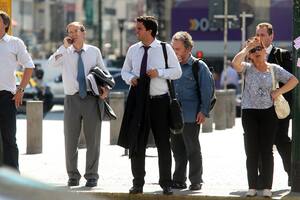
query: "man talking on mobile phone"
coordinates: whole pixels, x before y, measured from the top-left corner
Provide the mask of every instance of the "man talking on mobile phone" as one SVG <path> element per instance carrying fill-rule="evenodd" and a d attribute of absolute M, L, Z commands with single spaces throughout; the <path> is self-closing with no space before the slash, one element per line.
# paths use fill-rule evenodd
<path fill-rule="evenodd" d="M 87 181 L 85 185 L 87 187 L 96 187 L 99 177 L 98 172 L 98 168 L 100 149 L 101 116 L 98 107 L 99 99 L 92 94 L 91 89 L 87 83 L 86 75 L 88 74 L 91 68 L 98 66 L 103 70 L 109 74 L 109 73 L 104 64 L 100 50 L 96 47 L 85 43 L 86 30 L 83 24 L 79 22 L 73 22 L 68 24 L 66 29 L 68 34 L 63 40 L 63 44 L 49 59 L 50 66 L 56 66 L 62 68 L 63 85 L 66 96 L 64 100 L 64 125 L 65 145 L 66 167 L 69 178 L 68 182 L 68 186 L 78 186 L 81 175 L 78 170 L 77 163 L 78 155 L 78 151 L 77 147 L 82 125 L 87 147 L 86 156 L 86 170 L 84 176 Z M 108 87 L 100 87 L 100 101 L 106 98 L 109 90 Z"/>

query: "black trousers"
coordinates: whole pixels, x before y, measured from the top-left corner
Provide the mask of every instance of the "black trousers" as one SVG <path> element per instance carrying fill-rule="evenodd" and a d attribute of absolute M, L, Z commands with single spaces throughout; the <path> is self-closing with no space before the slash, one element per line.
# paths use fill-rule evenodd
<path fill-rule="evenodd" d="M 278 120 L 278 126 L 276 134 L 275 143 L 275 144 L 280 155 L 282 159 L 284 168 L 290 178 L 291 170 L 291 140 L 288 135 L 289 123 L 290 119 L 288 118 L 284 118 L 286 119 L 282 119 Z"/>
<path fill-rule="evenodd" d="M 187 164 L 189 161 L 189 179 L 192 184 L 199 184 L 203 182 L 202 177 L 203 170 L 201 149 L 199 139 L 199 134 L 200 126 L 195 123 L 185 123 L 183 133 L 175 135 L 173 133 L 171 136 L 171 147 L 173 152 L 173 156 L 175 161 L 175 170 L 173 174 L 173 181 L 183 183 L 186 181 L 187 177 L 186 173 L 187 169 Z"/>
<path fill-rule="evenodd" d="M 171 162 L 170 135 L 168 119 L 169 97 L 165 96 L 161 98 L 150 99 L 150 124 L 153 134 L 155 142 L 158 152 L 159 178 L 159 183 L 161 187 L 167 186 L 171 186 Z M 145 154 L 147 141 L 146 140 L 143 150 L 137 153 L 137 155 L 131 158 L 131 165 L 132 173 L 134 178 L 133 183 L 134 186 L 144 186 L 144 177 L 146 173 L 145 170 Z M 148 138 L 147 134 L 145 138 Z"/>
<path fill-rule="evenodd" d="M 273 169 L 274 165 L 273 156 L 273 144 L 274 144 L 277 127 L 278 120 L 275 112 L 274 107 L 267 109 L 243 109 L 242 120 L 242 124 L 244 129 L 245 135 L 245 147 L 247 158 L 246 162 L 247 170 L 248 183 L 249 189 L 257 189 L 258 171 L 258 164 L 259 156 L 261 155 L 262 166 L 261 173 L 263 183 L 262 184 L 263 189 L 271 189 L 273 180 Z"/>
<path fill-rule="evenodd" d="M 3 165 L 8 166 L 18 170 L 19 165 L 18 164 L 18 155 L 19 153 L 16 141 L 16 110 L 15 103 L 12 99 L 14 95 L 11 93 L 7 91 L 0 91 L 0 129 L 2 142 L 3 158 Z"/>

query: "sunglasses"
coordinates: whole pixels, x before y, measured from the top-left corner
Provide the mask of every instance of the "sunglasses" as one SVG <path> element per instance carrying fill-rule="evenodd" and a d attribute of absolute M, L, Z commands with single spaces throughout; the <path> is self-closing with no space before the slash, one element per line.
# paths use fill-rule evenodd
<path fill-rule="evenodd" d="M 250 50 L 249 53 L 251 54 L 257 52 L 255 51 L 260 51 L 264 48 L 261 46 L 256 46 L 256 47 Z"/>

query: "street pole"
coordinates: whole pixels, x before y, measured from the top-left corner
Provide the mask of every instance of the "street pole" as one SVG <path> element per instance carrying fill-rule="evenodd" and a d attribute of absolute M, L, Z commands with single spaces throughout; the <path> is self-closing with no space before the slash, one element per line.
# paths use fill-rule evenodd
<path fill-rule="evenodd" d="M 99 0 L 98 3 L 98 43 L 99 41 L 98 46 L 101 51 L 102 52 L 103 52 L 102 49 L 103 51 L 102 46 L 103 43 L 102 38 L 102 0 Z"/>
<path fill-rule="evenodd" d="M 299 152 L 300 146 L 300 123 L 299 125 L 300 117 L 300 89 L 299 85 L 294 89 L 293 94 L 293 108 L 292 131 L 292 178 L 292 184 L 291 191 L 294 192 L 300 192 L 300 150 Z M 293 37 L 294 39 L 300 36 L 300 12 L 299 14 L 300 6 L 300 0 L 294 0 L 293 13 L 293 26 L 294 30 L 293 33 Z M 297 60 L 300 56 L 300 52 L 293 48 L 293 72 L 296 77 L 300 80 L 300 68 L 296 66 Z"/>
<path fill-rule="evenodd" d="M 120 36 L 120 52 L 119 54 L 121 59 L 123 55 L 123 34 L 125 19 L 118 19 L 119 26 Z"/>
<path fill-rule="evenodd" d="M 224 0 L 224 56 L 223 60 L 224 64 L 223 62 L 224 78 L 224 89 L 227 90 L 227 52 L 228 36 L 228 0 Z"/>
<path fill-rule="evenodd" d="M 253 18 L 253 14 L 246 13 L 244 10 L 241 15 L 240 13 L 240 17 L 242 18 L 242 29 L 241 27 L 242 37 L 241 46 L 242 48 L 246 40 L 246 19 L 249 18 Z"/>
<path fill-rule="evenodd" d="M 231 19 L 236 20 L 237 18 L 237 16 L 235 15 L 228 15 L 228 0 L 224 0 L 224 15 L 214 15 L 214 18 L 219 19 L 223 19 L 224 21 L 224 54 L 223 61 L 224 79 L 224 89 L 227 90 L 227 57 L 227 53 L 228 35 L 228 19 Z"/>

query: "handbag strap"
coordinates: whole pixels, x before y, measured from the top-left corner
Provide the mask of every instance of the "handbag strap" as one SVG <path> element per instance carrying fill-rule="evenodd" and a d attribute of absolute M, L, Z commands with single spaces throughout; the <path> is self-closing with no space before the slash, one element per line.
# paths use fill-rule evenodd
<path fill-rule="evenodd" d="M 274 73 L 273 66 L 270 65 L 269 68 L 271 73 L 272 79 L 272 89 L 275 90 L 276 90 L 275 76 Z"/>
<path fill-rule="evenodd" d="M 171 98 L 171 99 L 175 99 L 175 94 L 173 82 L 172 80 L 167 79 L 167 82 Z M 165 61 L 165 68 L 167 69 L 169 68 L 167 60 L 168 60 L 168 57 L 166 48 L 166 44 L 165 42 L 161 42 L 163 52 Z"/>

